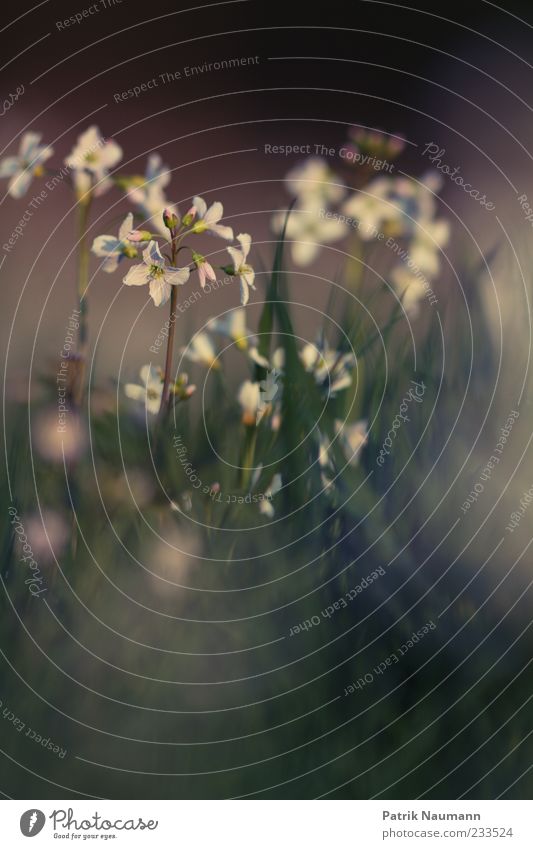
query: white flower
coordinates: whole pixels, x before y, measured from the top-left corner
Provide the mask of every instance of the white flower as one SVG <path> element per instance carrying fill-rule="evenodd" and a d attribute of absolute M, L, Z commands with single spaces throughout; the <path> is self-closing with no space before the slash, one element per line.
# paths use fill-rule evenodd
<path fill-rule="evenodd" d="M 190 272 L 188 267 L 178 268 L 166 265 L 157 243 L 151 240 L 143 252 L 143 263 L 131 267 L 122 282 L 126 285 L 138 286 L 149 284 L 150 294 L 156 307 L 166 303 L 170 297 L 172 285 L 183 285 L 189 278 Z"/>
<path fill-rule="evenodd" d="M 340 444 L 347 461 L 352 466 L 356 466 L 359 461 L 359 456 L 362 449 L 367 442 L 368 435 L 367 430 L 367 420 L 361 420 L 351 425 L 346 424 L 340 420 L 335 420 L 334 426 L 339 438 Z"/>
<path fill-rule="evenodd" d="M 443 219 L 434 219 L 432 220 L 422 220 L 418 222 L 413 241 L 409 249 L 410 260 L 421 272 L 430 276 L 437 276 L 440 266 L 440 249 L 447 244 L 450 232 L 449 223 Z"/>
<path fill-rule="evenodd" d="M 345 188 L 338 184 L 338 178 L 330 169 L 326 161 L 319 157 L 311 157 L 303 163 L 293 168 L 285 178 L 289 192 L 306 202 L 317 202 L 323 205 L 328 203 L 335 204 L 341 201 L 346 192 Z"/>
<path fill-rule="evenodd" d="M 98 236 L 94 241 L 91 250 L 97 256 L 105 259 L 102 265 L 103 270 L 110 273 L 115 271 L 120 261 L 125 258 L 134 258 L 138 256 L 137 245 L 142 246 L 142 242 L 134 244 L 128 237 L 133 225 L 133 217 L 130 212 L 124 220 L 118 232 L 118 238 L 107 235 Z"/>
<path fill-rule="evenodd" d="M 220 363 L 214 346 L 212 340 L 208 334 L 204 332 L 200 332 L 193 337 L 188 346 L 181 349 L 181 354 L 191 361 L 205 366 L 208 368 L 220 369 Z"/>
<path fill-rule="evenodd" d="M 359 223 L 358 231 L 363 239 L 370 240 L 377 237 L 380 232 L 396 237 L 414 236 L 419 221 L 429 222 L 435 216 L 436 206 L 434 194 L 441 186 L 441 179 L 430 172 L 419 181 L 403 177 L 379 177 L 369 183 L 366 189 L 354 193 L 344 204 L 342 213 L 357 219 Z"/>
<path fill-rule="evenodd" d="M 53 147 L 39 145 L 42 135 L 34 132 L 26 132 L 21 139 L 18 155 L 14 156 L 9 156 L 0 161 L 0 178 L 9 178 L 8 193 L 11 197 L 18 199 L 25 194 L 34 176 L 41 176 L 44 172 L 43 165 L 53 154 Z"/>
<path fill-rule="evenodd" d="M 193 206 L 190 213 L 198 215 L 191 232 L 200 233 L 207 231 L 223 239 L 230 241 L 233 239 L 233 231 L 231 227 L 218 224 L 223 215 L 223 205 L 219 202 L 215 202 L 208 208 L 204 199 L 198 196 L 193 198 Z"/>
<path fill-rule="evenodd" d="M 161 371 L 149 365 L 144 365 L 140 371 L 140 377 L 143 385 L 129 383 L 125 384 L 124 389 L 126 396 L 134 400 L 143 402 L 148 412 L 155 415 L 159 412 L 163 389 L 163 381 Z"/>
<path fill-rule="evenodd" d="M 146 170 L 144 177 L 136 178 L 134 183 L 127 190 L 127 194 L 130 201 L 136 205 L 144 221 L 143 226 L 148 229 L 155 230 L 168 237 L 168 231 L 163 222 L 163 212 L 166 207 L 177 216 L 177 207 L 168 205 L 164 190 L 170 181 L 171 177 L 169 167 L 163 164 L 161 156 L 157 153 L 152 153 L 148 158 Z"/>
<path fill-rule="evenodd" d="M 313 373 L 316 381 L 319 385 L 324 386 L 331 396 L 351 385 L 352 379 L 351 370 L 356 366 L 356 358 L 354 353 L 349 352 L 343 353 L 328 347 L 326 341 L 320 341 L 315 345 L 309 343 L 303 347 L 299 354 L 306 371 Z"/>
<path fill-rule="evenodd" d="M 237 399 L 243 411 L 242 422 L 248 426 L 255 425 L 257 421 L 257 416 L 261 402 L 261 392 L 259 383 L 246 380 L 241 386 L 237 396 Z"/>
<path fill-rule="evenodd" d="M 330 452 L 332 443 L 331 443 L 326 435 L 320 434 L 319 445 L 318 461 L 320 469 L 322 483 L 324 490 L 328 495 L 332 495 L 333 481 L 330 476 L 334 470 L 334 466 Z"/>
<path fill-rule="evenodd" d="M 252 333 L 246 326 L 246 311 L 240 308 L 229 311 L 222 317 L 210 320 L 207 325 L 210 330 L 217 332 L 233 340 L 238 348 L 243 351 L 247 349 L 249 343 L 254 337 Z"/>
<path fill-rule="evenodd" d="M 391 280 L 401 299 L 402 305 L 405 311 L 411 318 L 415 318 L 419 315 L 420 309 L 420 303 L 424 297 L 431 292 L 429 281 L 422 275 L 417 275 L 404 266 L 396 266 L 391 272 Z"/>
<path fill-rule="evenodd" d="M 73 171 L 73 182 L 78 196 L 82 196 L 93 188 L 96 196 L 101 195 L 110 188 L 111 182 L 108 178 L 109 170 L 119 163 L 122 157 L 122 148 L 113 140 L 104 140 L 98 128 L 93 125 L 80 135 L 75 146 L 65 161 L 65 165 Z"/>
<path fill-rule="evenodd" d="M 337 216 L 325 217 L 329 214 L 327 209 L 321 204 L 320 199 L 306 198 L 303 205 L 299 205 L 292 210 L 287 222 L 286 231 L 286 239 L 292 242 L 291 251 L 293 261 L 298 265 L 307 266 L 314 260 L 323 246 L 344 238 L 349 230 L 348 225 Z M 274 232 L 281 232 L 285 219 L 285 213 L 275 213 L 272 224 Z"/>
<path fill-rule="evenodd" d="M 271 359 L 271 366 L 279 372 L 282 373 L 284 369 L 285 365 L 285 350 L 279 346 L 273 353 Z"/>
<path fill-rule="evenodd" d="M 280 491 L 282 487 L 282 476 L 278 473 L 274 475 L 274 476 L 270 484 L 265 491 L 263 499 L 259 503 L 259 510 L 261 514 L 265 515 L 269 518 L 273 517 L 275 512 L 272 502 L 272 497 Z"/>
<path fill-rule="evenodd" d="M 247 234 L 240 234 L 236 237 L 242 248 L 228 247 L 227 250 L 233 261 L 233 266 L 228 273 L 239 277 L 240 281 L 241 295 L 241 303 L 243 306 L 247 304 L 249 299 L 249 288 L 255 290 L 254 282 L 255 276 L 254 270 L 246 262 L 251 246 L 251 236 Z"/>
<path fill-rule="evenodd" d="M 192 250 L 192 257 L 197 269 L 201 288 L 204 289 L 208 280 L 212 282 L 216 281 L 216 274 L 210 263 L 200 254 Z"/>
<path fill-rule="evenodd" d="M 246 327 L 246 314 L 244 309 L 237 309 L 229 311 L 225 316 L 216 319 L 212 319 L 208 322 L 207 326 L 210 331 L 218 332 L 235 342 L 236 347 L 241 351 L 245 353 L 255 362 L 262 367 L 267 368 L 269 364 L 268 359 L 259 354 L 257 347 L 257 339 L 253 333 Z"/>

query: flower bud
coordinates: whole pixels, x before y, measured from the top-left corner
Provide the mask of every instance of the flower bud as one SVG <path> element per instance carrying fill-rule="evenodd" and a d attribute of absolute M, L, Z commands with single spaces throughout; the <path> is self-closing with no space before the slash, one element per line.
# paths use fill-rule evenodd
<path fill-rule="evenodd" d="M 197 212 L 195 206 L 192 206 L 184 216 L 182 222 L 184 226 L 189 227 L 193 222 L 196 216 Z"/>
<path fill-rule="evenodd" d="M 163 220 L 164 224 L 169 230 L 173 230 L 179 225 L 179 221 L 178 217 L 174 211 L 169 208 L 165 208 L 163 212 Z"/>
<path fill-rule="evenodd" d="M 151 241 L 151 232 L 144 230 L 136 230 L 136 229 L 129 232 L 128 236 L 128 240 L 135 243 L 140 242 L 147 241 Z"/>

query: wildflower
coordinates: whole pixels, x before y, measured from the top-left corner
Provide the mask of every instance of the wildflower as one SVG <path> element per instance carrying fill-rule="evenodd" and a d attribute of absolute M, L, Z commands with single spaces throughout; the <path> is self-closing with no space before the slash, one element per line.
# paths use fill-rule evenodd
<path fill-rule="evenodd" d="M 272 499 L 282 488 L 282 476 L 278 473 L 274 475 L 274 476 L 270 484 L 265 491 L 263 499 L 259 503 L 259 510 L 261 514 L 265 515 L 269 518 L 273 517 L 275 513 L 275 510 L 272 504 Z"/>
<path fill-rule="evenodd" d="M 246 379 L 242 385 L 237 396 L 238 401 L 243 411 L 242 418 L 242 423 L 247 426 L 251 426 L 255 425 L 257 421 L 257 417 L 261 402 L 261 390 L 259 384 Z"/>
<path fill-rule="evenodd" d="M 95 196 L 101 195 L 111 187 L 111 182 L 108 178 L 109 170 L 115 166 L 122 158 L 122 148 L 113 140 L 104 140 L 98 128 L 93 125 L 80 135 L 75 146 L 65 161 L 65 165 L 73 171 L 73 181 L 78 198 L 81 198 L 93 189 Z"/>
<path fill-rule="evenodd" d="M 39 145 L 42 135 L 34 132 L 26 132 L 21 139 L 18 155 L 7 157 L 0 161 L 0 178 L 9 178 L 8 189 L 8 194 L 15 199 L 21 198 L 26 192 L 34 176 L 40 177 L 44 174 L 43 164 L 53 155 L 53 147 Z"/>
<path fill-rule="evenodd" d="M 200 332 L 193 337 L 188 346 L 181 349 L 182 355 L 193 362 L 201 364 L 209 368 L 220 369 L 220 362 L 212 341 L 209 335 L 204 332 Z"/>
<path fill-rule="evenodd" d="M 209 329 L 217 332 L 233 340 L 238 348 L 243 351 L 247 349 L 250 340 L 255 338 L 250 330 L 246 326 L 246 313 L 244 309 L 240 308 L 231 310 L 222 317 L 210 320 L 207 325 Z"/>
<path fill-rule="evenodd" d="M 242 248 L 228 247 L 227 250 L 233 261 L 233 265 L 224 269 L 227 273 L 233 276 L 238 276 L 240 280 L 241 298 L 241 303 L 243 306 L 247 304 L 249 299 L 249 288 L 255 290 L 254 282 L 255 276 L 254 270 L 246 262 L 251 246 L 251 236 L 247 234 L 240 234 L 236 237 Z"/>
<path fill-rule="evenodd" d="M 195 392 L 197 387 L 193 384 L 189 385 L 187 373 L 181 373 L 176 380 L 174 384 L 171 385 L 171 393 L 175 396 L 177 400 L 188 400 Z"/>
<path fill-rule="evenodd" d="M 390 279 L 401 298 L 402 305 L 405 311 L 411 318 L 415 318 L 419 315 L 420 309 L 420 303 L 425 296 L 431 294 L 432 290 L 430 288 L 428 280 L 423 276 L 414 273 L 404 266 L 396 266 L 391 272 Z"/>
<path fill-rule="evenodd" d="M 124 391 L 127 397 L 134 400 L 144 402 L 147 411 L 155 416 L 159 411 L 163 389 L 163 376 L 161 370 L 150 365 L 144 365 L 140 370 L 140 377 L 143 385 L 129 383 L 125 384 Z"/>
<path fill-rule="evenodd" d="M 320 199 L 306 199 L 304 206 L 298 206 L 293 209 L 288 219 L 286 227 L 286 238 L 291 241 L 291 253 L 293 261 L 298 265 L 307 266 L 314 260 L 324 245 L 343 239 L 349 231 L 348 225 L 339 216 L 326 218 L 327 212 Z M 275 213 L 273 220 L 273 228 L 275 232 L 281 232 L 285 219 L 285 213 Z"/>
<path fill-rule="evenodd" d="M 434 194 L 443 183 L 439 177 L 430 173 L 418 181 L 404 177 L 379 177 L 369 183 L 366 190 L 355 192 L 346 202 L 343 207 L 343 213 L 357 219 L 359 223 L 358 231 L 363 239 L 370 240 L 376 238 L 381 233 L 396 237 L 411 237 L 416 234 L 420 221 L 429 222 L 434 218 L 436 209 Z"/>
<path fill-rule="evenodd" d="M 443 219 L 419 220 L 413 241 L 409 249 L 410 260 L 420 271 L 431 276 L 437 275 L 440 265 L 439 257 L 440 249 L 447 244 L 450 232 L 449 223 Z"/>
<path fill-rule="evenodd" d="M 355 353 L 349 352 L 344 353 L 328 347 L 324 340 L 319 340 L 316 345 L 310 343 L 304 346 L 300 352 L 300 358 L 306 371 L 313 373 L 317 384 L 325 386 L 331 396 L 351 385 L 352 381 L 351 369 L 356 365 Z"/>
<path fill-rule="evenodd" d="M 341 448 L 349 465 L 354 466 L 358 464 L 360 452 L 367 442 L 368 437 L 367 428 L 367 420 L 361 420 L 351 425 L 349 425 L 340 420 L 335 420 L 334 425 L 335 431 L 338 436 Z"/>
<path fill-rule="evenodd" d="M 139 286 L 149 284 L 150 294 L 156 307 L 166 303 L 170 297 L 172 285 L 183 285 L 189 278 L 190 272 L 188 267 L 178 268 L 166 265 L 157 243 L 151 240 L 143 252 L 143 263 L 131 267 L 123 280 L 124 285 Z"/>
<path fill-rule="evenodd" d="M 125 258 L 134 258 L 138 256 L 137 248 L 129 238 L 133 222 L 133 217 L 130 212 L 124 220 L 120 227 L 118 234 L 118 238 L 107 235 L 98 236 L 94 241 L 91 249 L 94 254 L 99 257 L 106 257 L 102 265 L 103 270 L 110 273 L 116 270 L 120 261 Z"/>
<path fill-rule="evenodd" d="M 212 234 L 229 241 L 233 240 L 233 231 L 231 227 L 218 224 L 223 215 L 223 205 L 219 202 L 215 202 L 208 209 L 206 203 L 203 198 L 197 196 L 193 198 L 193 205 L 188 214 L 194 221 L 192 232 L 198 234 L 208 231 Z"/>
<path fill-rule="evenodd" d="M 176 206 L 168 206 L 164 190 L 169 183 L 171 177 L 169 167 L 163 164 L 161 156 L 157 153 L 151 153 L 148 158 L 145 175 L 128 179 L 125 184 L 128 199 L 135 204 L 147 227 L 167 236 L 168 232 L 163 220 L 164 210 L 178 218 Z"/>
<path fill-rule="evenodd" d="M 279 380 L 280 374 L 274 369 L 268 371 L 265 379 L 259 382 L 260 392 L 260 400 L 257 411 L 256 418 L 257 425 L 263 416 L 269 412 L 272 412 L 273 408 L 272 404 L 279 390 Z"/>
<path fill-rule="evenodd" d="M 321 479 L 324 491 L 330 494 L 333 486 L 333 481 L 330 476 L 334 470 L 333 462 L 330 452 L 332 443 L 329 440 L 325 435 L 319 434 L 318 455 L 318 462 L 320 470 Z"/>
<path fill-rule="evenodd" d="M 208 280 L 212 282 L 216 281 L 216 274 L 210 263 L 201 255 L 193 251 L 192 254 L 192 258 L 197 268 L 200 284 L 202 289 L 205 288 L 206 282 Z"/>
<path fill-rule="evenodd" d="M 263 367 L 267 368 L 269 364 L 268 359 L 259 354 L 257 347 L 257 339 L 253 333 L 246 327 L 245 310 L 240 308 L 228 312 L 225 316 L 216 319 L 212 319 L 208 322 L 207 326 L 209 330 L 217 332 L 231 339 L 239 350 L 247 354 L 254 362 Z"/>
<path fill-rule="evenodd" d="M 345 195 L 346 191 L 344 187 L 336 182 L 336 178 L 325 160 L 319 157 L 310 157 L 302 164 L 296 166 L 287 174 L 285 181 L 288 189 L 291 194 L 308 203 L 324 205 L 339 203 Z"/>

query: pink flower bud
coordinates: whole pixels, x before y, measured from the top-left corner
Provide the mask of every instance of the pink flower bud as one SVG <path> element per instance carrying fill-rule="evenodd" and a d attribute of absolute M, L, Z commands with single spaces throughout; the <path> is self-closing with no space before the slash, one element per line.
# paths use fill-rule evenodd
<path fill-rule="evenodd" d="M 136 230 L 136 229 L 129 232 L 128 236 L 128 240 L 135 243 L 146 241 L 150 241 L 151 237 L 151 232 L 144 230 Z"/>
<path fill-rule="evenodd" d="M 165 208 L 163 212 L 163 221 L 165 226 L 170 230 L 175 229 L 178 225 L 178 218 L 174 211 L 169 208 Z"/>

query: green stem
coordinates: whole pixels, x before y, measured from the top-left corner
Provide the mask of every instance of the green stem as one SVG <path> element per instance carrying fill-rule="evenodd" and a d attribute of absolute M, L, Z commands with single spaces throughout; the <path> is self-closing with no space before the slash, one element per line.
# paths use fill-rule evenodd
<path fill-rule="evenodd" d="M 245 442 L 241 467 L 240 484 L 243 489 L 247 489 L 254 466 L 254 460 L 257 435 L 257 429 L 255 425 L 246 425 L 246 431 Z"/>
<path fill-rule="evenodd" d="M 176 286 L 172 286 L 170 301 L 170 316 L 166 355 L 163 388 L 159 413 L 159 417 L 162 418 L 169 404 L 170 395 L 169 391 L 170 383 L 170 378 L 172 366 L 172 359 L 174 339 L 175 323 L 172 319 L 174 313 L 176 309 L 178 290 Z"/>
<path fill-rule="evenodd" d="M 169 329 L 166 354 L 163 388 L 160 407 L 158 416 L 161 420 L 169 407 L 170 392 L 169 392 L 175 329 L 175 321 L 172 320 L 177 304 L 177 286 L 171 286 Z M 179 241 L 181 240 L 176 231 L 171 231 L 171 264 L 175 266 L 179 249 Z"/>
<path fill-rule="evenodd" d="M 78 231 L 78 258 L 77 281 L 78 307 L 80 311 L 78 344 L 79 366 L 79 372 L 73 388 L 73 401 L 79 407 L 83 398 L 85 365 L 88 351 L 88 312 L 87 293 L 89 281 L 89 251 L 87 227 L 91 203 L 90 197 L 86 202 L 79 203 L 77 219 Z"/>

